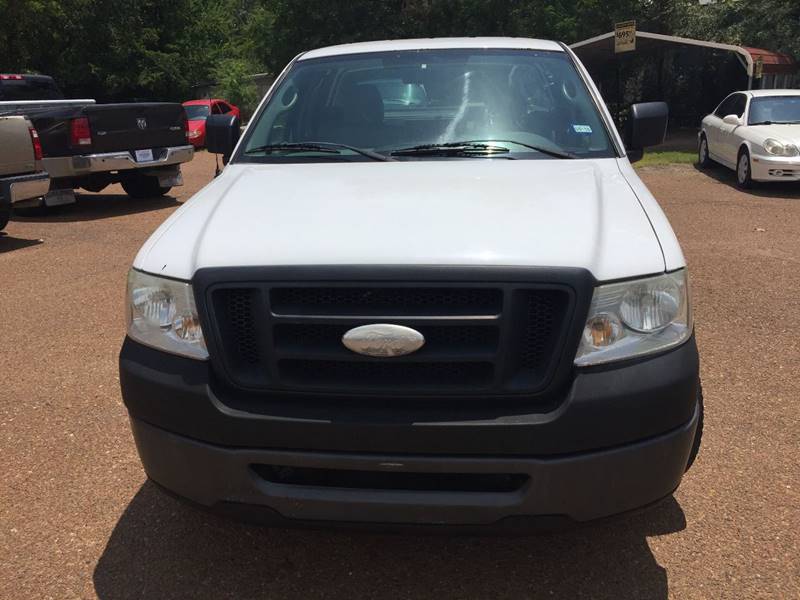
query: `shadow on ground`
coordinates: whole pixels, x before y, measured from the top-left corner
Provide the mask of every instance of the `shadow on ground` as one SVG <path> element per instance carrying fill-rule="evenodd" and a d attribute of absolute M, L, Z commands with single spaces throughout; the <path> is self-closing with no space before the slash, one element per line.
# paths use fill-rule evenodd
<path fill-rule="evenodd" d="M 21 249 L 32 246 L 38 245 L 43 243 L 43 240 L 39 239 L 31 239 L 19 238 L 9 235 L 4 232 L 0 232 L 0 254 L 3 253 Z"/>
<path fill-rule="evenodd" d="M 765 198 L 788 199 L 800 199 L 800 182 L 771 182 L 767 183 L 753 182 L 753 188 L 746 190 L 740 189 L 737 184 L 736 173 L 732 170 L 720 165 L 715 165 L 707 169 L 701 169 L 697 163 L 694 163 L 694 168 L 703 174 L 708 176 L 739 191 L 744 194 Z"/>
<path fill-rule="evenodd" d="M 148 482 L 137 493 L 118 522 L 94 571 L 96 595 L 103 600 L 150 598 L 244 599 L 255 598 L 540 598 L 668 598 L 666 571 L 657 564 L 647 544 L 647 537 L 684 530 L 686 518 L 677 502 L 671 498 L 643 513 L 567 532 L 523 537 L 461 537 L 271 529 L 225 520 L 194 509 L 166 495 Z"/>
<path fill-rule="evenodd" d="M 124 194 L 77 194 L 76 203 L 48 208 L 24 209 L 16 209 L 13 215 L 13 220 L 23 222 L 66 222 L 89 221 L 151 211 L 177 206 L 181 204 L 172 196 L 167 196 L 144 199 L 134 199 Z"/>

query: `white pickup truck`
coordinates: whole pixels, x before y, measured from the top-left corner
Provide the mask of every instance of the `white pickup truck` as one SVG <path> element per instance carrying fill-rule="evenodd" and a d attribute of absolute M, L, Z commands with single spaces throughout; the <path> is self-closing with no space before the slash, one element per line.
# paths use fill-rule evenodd
<path fill-rule="evenodd" d="M 634 105 L 624 143 L 587 72 L 570 50 L 561 43 L 528 39 L 470 38 L 371 42 L 312 50 L 294 58 L 267 94 L 240 140 L 235 118 L 209 117 L 207 147 L 227 158 L 222 173 L 169 218 L 140 249 L 128 279 L 128 333 L 120 355 L 121 387 L 142 462 L 151 480 L 184 498 L 225 513 L 272 522 L 460 526 L 512 528 L 595 519 L 641 507 L 673 494 L 700 446 L 703 409 L 685 259 L 663 212 L 630 165 L 645 147 L 663 142 L 668 113 L 664 103 Z"/>

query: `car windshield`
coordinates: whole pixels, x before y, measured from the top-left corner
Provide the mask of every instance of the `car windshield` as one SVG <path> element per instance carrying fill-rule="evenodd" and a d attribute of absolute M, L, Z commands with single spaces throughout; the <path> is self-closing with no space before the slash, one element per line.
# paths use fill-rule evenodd
<path fill-rule="evenodd" d="M 233 162 L 288 162 L 374 159 L 374 153 L 402 160 L 474 159 L 478 158 L 523 159 L 598 158 L 616 155 L 598 110 L 569 56 L 565 52 L 495 49 L 448 49 L 355 54 L 296 61 L 255 119 Z M 311 147 L 312 143 L 341 145 L 336 149 Z M 373 158 L 352 149 L 372 151 Z"/>
<path fill-rule="evenodd" d="M 206 120 L 206 119 L 210 112 L 210 109 L 208 105 L 185 105 L 184 107 L 188 120 Z"/>
<path fill-rule="evenodd" d="M 795 96 L 778 96 L 754 98 L 751 102 L 748 123 L 749 125 L 759 124 L 800 123 L 800 95 Z"/>

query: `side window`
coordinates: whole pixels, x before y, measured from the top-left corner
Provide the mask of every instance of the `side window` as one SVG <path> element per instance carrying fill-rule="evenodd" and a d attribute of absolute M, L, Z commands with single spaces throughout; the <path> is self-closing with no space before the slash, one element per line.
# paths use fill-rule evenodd
<path fill-rule="evenodd" d="M 736 99 L 736 95 L 731 95 L 724 100 L 719 106 L 714 113 L 716 117 L 723 118 L 730 114 L 734 114 L 733 110 Z"/>
<path fill-rule="evenodd" d="M 735 114 L 739 117 L 742 118 L 744 114 L 747 102 L 746 96 L 742 94 L 736 94 L 732 112 L 731 114 Z"/>
<path fill-rule="evenodd" d="M 222 114 L 226 114 L 230 112 L 231 110 L 230 106 L 223 102 L 219 102 L 218 104 L 221 112 Z"/>
<path fill-rule="evenodd" d="M 212 114 L 221 114 L 220 105 L 219 103 L 213 103 L 212 106 L 212 111 L 211 109 Z"/>

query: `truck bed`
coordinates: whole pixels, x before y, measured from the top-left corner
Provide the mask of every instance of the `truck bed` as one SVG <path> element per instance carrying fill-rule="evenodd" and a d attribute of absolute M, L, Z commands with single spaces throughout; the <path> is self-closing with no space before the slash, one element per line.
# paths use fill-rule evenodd
<path fill-rule="evenodd" d="M 108 152 L 177 146 L 186 145 L 183 107 L 176 103 L 137 103 L 65 105 L 57 101 L 45 101 L 22 107 L 20 103 L 14 103 L 18 107 L 15 114 L 28 116 L 39 132 L 45 157 L 56 157 Z M 70 141 L 70 126 L 72 119 L 88 118 L 91 135 L 91 144 L 75 146 Z M 0 113 L 3 108 L 0 102 Z"/>

